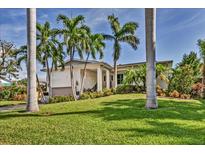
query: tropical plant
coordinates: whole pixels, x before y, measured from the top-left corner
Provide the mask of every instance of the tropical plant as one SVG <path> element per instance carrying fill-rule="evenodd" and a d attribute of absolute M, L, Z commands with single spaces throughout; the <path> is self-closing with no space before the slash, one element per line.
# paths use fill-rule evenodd
<path fill-rule="evenodd" d="M 73 18 L 68 18 L 67 16 L 63 15 L 59 14 L 61 15 L 58 15 L 57 20 L 58 22 L 62 22 L 63 24 L 63 28 L 61 29 L 56 29 L 56 33 L 63 35 L 64 41 L 63 41 L 66 48 L 67 54 L 70 59 L 69 61 L 70 69 L 70 74 L 72 93 L 75 100 L 77 99 L 76 93 L 75 84 L 73 76 L 73 67 L 72 63 L 74 58 L 75 53 L 77 52 L 81 59 L 82 57 L 83 59 L 83 51 L 82 46 L 83 48 L 86 47 L 82 44 L 88 39 L 87 34 L 89 33 L 90 29 L 85 25 L 84 24 L 84 16 L 80 15 Z"/>
<path fill-rule="evenodd" d="M 113 53 L 114 71 L 114 85 L 115 89 L 117 86 L 117 62 L 119 59 L 121 52 L 121 44 L 119 43 L 125 43 L 129 44 L 135 51 L 137 48 L 138 43 L 139 45 L 139 40 L 135 35 L 136 29 L 138 28 L 138 24 L 135 22 L 128 22 L 121 26 L 119 21 L 117 17 L 113 15 L 109 15 L 111 16 L 108 16 L 108 20 L 110 24 L 112 32 L 112 34 L 103 34 L 104 38 L 107 40 L 109 40 L 114 41 L 113 48 L 114 49 Z"/>
<path fill-rule="evenodd" d="M 49 96 L 53 95 L 52 94 L 51 81 L 51 74 L 54 68 L 56 70 L 59 68 L 57 67 L 61 67 L 61 69 L 64 69 L 64 59 L 63 44 L 59 42 L 57 38 L 56 37 L 56 32 L 55 30 L 50 28 L 50 23 L 48 22 L 44 22 L 46 23 L 42 25 L 38 23 L 37 22 L 36 28 L 37 26 L 37 39 L 39 42 L 38 47 L 37 45 L 38 54 L 37 56 L 39 61 L 46 69 L 48 81 L 49 92 Z"/>
<path fill-rule="evenodd" d="M 198 42 L 199 50 L 202 61 L 202 65 L 203 63 L 202 68 L 202 85 L 205 85 L 205 40 L 203 40 L 199 39 Z M 202 97 L 205 98 L 205 86 L 203 86 L 202 93 Z"/>
<path fill-rule="evenodd" d="M 166 81 L 165 82 L 169 83 L 169 79 L 171 74 L 172 74 L 172 69 L 162 64 L 157 64 L 156 67 L 156 78 L 158 78 L 159 76 L 160 80 Z"/>
<path fill-rule="evenodd" d="M 141 90 L 145 90 L 146 86 L 146 65 L 144 64 L 145 65 L 141 65 L 135 68 L 130 69 L 125 72 L 125 78 L 123 80 L 123 84 L 127 85 L 131 85 L 133 84 L 137 86 L 137 87 L 141 87 Z M 162 64 L 157 64 L 156 67 L 156 78 L 159 77 L 160 77 L 160 79 L 164 81 L 169 82 L 169 79 L 168 79 L 171 72 L 170 68 L 169 68 L 166 66 Z"/>
<path fill-rule="evenodd" d="M 130 69 L 125 72 L 125 78 L 123 80 L 123 84 L 127 85 L 131 85 L 134 84 L 138 87 L 142 87 L 142 90 L 145 90 L 146 74 L 146 65 L 141 65 L 135 68 Z"/>
<path fill-rule="evenodd" d="M 80 94 L 84 93 L 83 92 L 84 82 L 86 74 L 86 69 L 88 61 L 88 60 L 90 56 L 91 55 L 93 59 L 96 59 L 96 54 L 99 53 L 100 57 L 101 60 L 103 57 L 103 52 L 104 54 L 103 50 L 105 46 L 105 43 L 103 42 L 104 38 L 101 34 L 94 34 L 88 33 L 88 39 L 84 41 L 86 42 L 82 44 L 87 44 L 85 48 L 83 48 L 85 47 L 81 48 L 85 50 L 86 58 L 85 64 L 84 66 L 82 79 L 81 83 Z"/>
<path fill-rule="evenodd" d="M 18 68 L 17 61 L 15 57 L 15 45 L 11 42 L 0 40 L 0 79 L 2 79 L 8 81 L 12 80 L 12 78 L 18 78 Z"/>

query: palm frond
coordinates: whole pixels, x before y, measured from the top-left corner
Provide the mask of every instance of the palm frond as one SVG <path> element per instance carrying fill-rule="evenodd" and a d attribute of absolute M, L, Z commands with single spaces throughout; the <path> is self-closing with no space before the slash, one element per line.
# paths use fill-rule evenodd
<path fill-rule="evenodd" d="M 111 35 L 106 34 L 102 34 L 102 36 L 103 36 L 105 40 L 115 40 L 115 37 Z"/>
<path fill-rule="evenodd" d="M 114 35 L 119 32 L 120 28 L 120 24 L 117 17 L 116 18 L 114 14 L 113 14 L 109 16 L 108 15 L 108 20 L 109 22 Z"/>
<path fill-rule="evenodd" d="M 123 37 L 118 40 L 125 43 L 129 43 L 127 44 L 131 45 L 132 48 L 136 50 L 137 48 L 138 43 L 139 45 L 139 39 L 137 38 L 133 35 L 127 35 Z"/>
<path fill-rule="evenodd" d="M 136 30 L 138 27 L 138 23 L 134 22 L 129 22 L 123 25 L 123 26 L 117 34 L 118 37 L 128 34 L 130 34 L 134 35 Z"/>
<path fill-rule="evenodd" d="M 72 22 L 73 20 L 73 27 L 75 27 L 81 23 L 81 25 L 84 21 L 85 17 L 83 15 L 79 15 L 77 16 L 74 18 L 73 18 Z"/>

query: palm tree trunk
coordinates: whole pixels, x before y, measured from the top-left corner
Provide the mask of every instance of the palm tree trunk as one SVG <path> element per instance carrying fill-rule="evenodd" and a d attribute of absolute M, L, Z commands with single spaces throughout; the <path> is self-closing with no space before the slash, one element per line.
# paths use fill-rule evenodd
<path fill-rule="evenodd" d="M 86 70 L 87 64 L 89 57 L 90 53 L 88 53 L 87 56 L 86 61 L 84 66 L 83 75 L 81 82 L 80 95 L 83 93 L 84 83 L 85 78 L 86 74 Z"/>
<path fill-rule="evenodd" d="M 72 63 L 73 59 L 74 49 L 73 50 L 70 54 L 70 74 L 71 84 L 72 92 L 75 102 L 77 99 L 75 87 L 74 81 L 73 68 Z"/>
<path fill-rule="evenodd" d="M 149 109 L 154 109 L 158 107 L 157 101 L 156 98 L 156 65 L 155 48 L 156 34 L 155 36 L 156 30 L 155 24 L 156 20 L 156 9 L 151 8 L 147 8 L 146 10 L 145 8 L 145 17 L 146 35 L 146 99 L 147 97 L 146 108 Z"/>
<path fill-rule="evenodd" d="M 48 81 L 49 93 L 49 97 L 52 97 L 52 93 L 51 80 L 51 75 L 49 66 L 48 61 L 47 59 L 46 61 L 46 65 L 47 73 Z"/>
<path fill-rule="evenodd" d="M 118 61 L 114 60 L 114 88 L 117 88 L 117 62 Z"/>
<path fill-rule="evenodd" d="M 43 103 L 45 103 L 46 99 L 45 101 L 45 98 L 42 88 L 41 88 L 39 79 L 37 73 L 36 76 L 38 86 L 40 93 L 41 94 L 43 99 Z"/>
<path fill-rule="evenodd" d="M 36 86 L 36 9 L 32 8 L 33 9 L 29 8 L 27 10 L 27 42 L 28 54 L 27 59 L 28 57 L 27 64 L 28 68 L 27 73 L 28 82 L 27 91 L 28 98 L 27 103 L 27 111 L 32 112 L 38 112 L 39 110 L 38 101 L 37 103 Z"/>

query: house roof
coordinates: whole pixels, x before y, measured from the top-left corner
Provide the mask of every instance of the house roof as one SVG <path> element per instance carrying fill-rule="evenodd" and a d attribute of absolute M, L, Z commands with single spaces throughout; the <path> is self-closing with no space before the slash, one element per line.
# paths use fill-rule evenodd
<path fill-rule="evenodd" d="M 121 68 L 134 66 L 139 65 L 146 64 L 146 62 L 140 62 L 136 63 L 132 63 L 122 64 L 117 65 L 118 68 Z M 173 64 L 173 60 L 166 60 L 164 61 L 157 61 L 157 64 L 171 64 L 172 65 Z"/>
<path fill-rule="evenodd" d="M 92 64 L 100 64 L 105 66 L 111 69 L 112 69 L 112 66 L 111 65 L 107 63 L 102 61 L 92 60 L 88 60 L 87 63 Z M 74 59 L 73 62 L 85 63 L 87 61 L 79 59 Z M 65 65 L 68 65 L 70 61 L 71 60 L 69 60 L 65 62 Z"/>
<path fill-rule="evenodd" d="M 88 60 L 88 62 L 86 63 L 93 64 L 99 64 L 103 65 L 108 68 L 111 69 L 113 69 L 113 65 L 112 67 L 111 65 L 107 63 L 102 61 L 92 60 Z M 134 66 L 144 64 L 146 64 L 146 62 L 140 62 L 136 63 L 132 63 L 122 64 L 117 65 L 118 68 L 122 68 Z M 164 61 L 157 61 L 157 63 L 162 64 L 171 64 L 171 65 L 173 64 L 173 60 L 168 60 Z M 84 60 L 78 59 L 74 59 L 73 62 L 76 62 L 84 64 L 86 61 Z M 65 65 L 68 65 L 70 61 L 71 60 L 67 60 L 65 63 Z M 45 68 L 44 68 L 42 69 L 41 70 L 41 71 L 45 71 Z"/>

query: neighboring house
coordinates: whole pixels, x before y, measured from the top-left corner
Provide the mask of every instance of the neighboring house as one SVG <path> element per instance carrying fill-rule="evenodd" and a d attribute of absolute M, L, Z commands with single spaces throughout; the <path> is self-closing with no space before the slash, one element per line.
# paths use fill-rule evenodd
<path fill-rule="evenodd" d="M 4 79 L 5 80 L 1 79 L 0 80 L 0 86 L 4 87 L 5 86 L 10 86 L 11 85 L 11 81 Z"/>
<path fill-rule="evenodd" d="M 102 91 L 103 88 L 109 88 L 113 87 L 114 82 L 113 81 L 113 75 L 114 71 L 112 66 L 104 62 L 97 61 L 93 60 L 89 60 L 87 65 L 85 81 L 84 82 L 84 90 L 91 90 Z M 69 67 L 70 69 L 69 61 L 65 64 L 65 68 L 63 71 L 59 69 L 60 70 L 53 71 L 51 74 L 51 78 L 52 96 L 61 96 L 72 95 L 70 77 L 70 72 Z M 79 92 L 80 91 L 81 83 L 85 61 L 81 60 L 74 60 L 72 64 L 73 64 L 75 87 L 77 92 Z M 117 81 L 118 85 L 122 84 L 123 79 L 125 71 L 129 69 L 130 68 L 136 67 L 142 64 L 145 64 L 145 62 L 141 62 L 143 63 L 138 63 L 122 64 L 118 65 L 118 70 Z M 166 89 L 167 87 L 167 83 L 159 79 L 157 79 L 157 84 L 159 84 L 162 88 Z M 169 60 L 171 61 L 161 61 L 156 63 L 159 63 L 165 65 L 171 68 L 172 66 L 173 61 Z"/>

